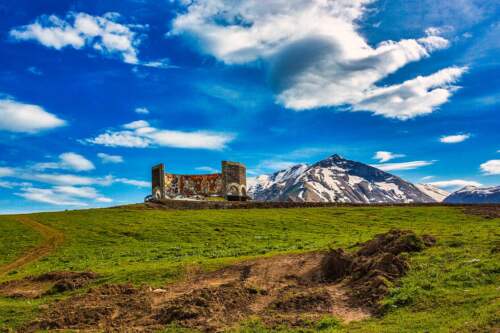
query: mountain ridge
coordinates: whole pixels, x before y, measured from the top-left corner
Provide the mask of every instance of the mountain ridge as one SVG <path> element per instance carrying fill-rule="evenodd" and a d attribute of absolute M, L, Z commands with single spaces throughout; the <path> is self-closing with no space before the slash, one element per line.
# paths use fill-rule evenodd
<path fill-rule="evenodd" d="M 414 185 L 420 190 L 420 191 L 436 200 L 436 202 L 443 202 L 450 194 L 450 192 L 446 191 L 435 186 L 431 184 L 419 183 Z"/>
<path fill-rule="evenodd" d="M 310 202 L 334 202 L 357 203 L 400 203 L 423 202 L 437 202 L 432 197 L 424 193 L 414 185 L 396 176 L 363 163 L 346 159 L 337 154 L 309 165 L 298 164 L 287 169 L 281 170 L 271 175 L 257 177 L 254 184 L 249 188 L 249 193 L 256 201 L 287 201 Z"/>
<path fill-rule="evenodd" d="M 471 203 L 475 203 L 479 204 L 482 203 L 486 204 L 500 203 L 500 186 L 483 187 L 467 186 L 461 189 L 454 192 L 449 195 L 443 202 L 447 203 L 466 204 Z"/>

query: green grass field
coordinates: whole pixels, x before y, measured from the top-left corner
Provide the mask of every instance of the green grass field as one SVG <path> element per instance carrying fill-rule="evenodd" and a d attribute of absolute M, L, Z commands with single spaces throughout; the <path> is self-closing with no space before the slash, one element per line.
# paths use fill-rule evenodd
<path fill-rule="evenodd" d="M 17 221 L 13 218 L 8 216 L 0 216 L 0 266 L 14 260 L 24 252 L 35 245 L 39 243 L 42 239 L 39 233 L 25 226 Z"/>
<path fill-rule="evenodd" d="M 490 219 L 464 214 L 460 207 L 369 207 L 178 211 L 143 210 L 140 205 L 131 207 L 33 214 L 29 217 L 64 233 L 65 241 L 57 250 L 48 256 L 0 277 L 0 282 L 56 270 L 94 271 L 102 276 L 95 284 L 126 282 L 159 286 L 182 278 L 187 267 L 198 266 L 208 271 L 250 257 L 325 249 L 330 246 L 347 248 L 392 228 L 410 229 L 419 234 L 428 233 L 439 239 L 437 245 L 410 257 L 411 270 L 398 287 L 393 289 L 385 301 L 390 310 L 382 317 L 344 325 L 331 318 L 327 318 L 316 326 L 315 330 L 327 332 L 494 332 L 500 328 L 500 252 L 500 219 Z M 10 262 L 41 240 L 39 234 L 16 222 L 15 216 L 0 216 L 0 265 Z M 35 317 L 39 306 L 53 301 L 55 296 L 34 300 L 0 298 L 0 330 L 12 330 Z M 258 321 L 251 320 L 241 324 L 240 332 L 266 332 Z M 169 332 L 178 331 L 172 327 Z M 56 297 L 68 297 L 64 294 Z"/>

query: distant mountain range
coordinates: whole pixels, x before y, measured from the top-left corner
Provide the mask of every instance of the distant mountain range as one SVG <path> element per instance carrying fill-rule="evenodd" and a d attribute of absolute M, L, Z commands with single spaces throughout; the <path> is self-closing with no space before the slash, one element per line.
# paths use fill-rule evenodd
<path fill-rule="evenodd" d="M 500 203 L 500 186 L 492 187 L 488 187 L 482 188 L 471 186 L 467 186 L 449 195 L 444 201 L 446 203 Z"/>
<path fill-rule="evenodd" d="M 329 202 L 352 203 L 410 203 L 421 202 L 428 203 L 437 201 L 430 194 L 426 194 L 416 186 L 396 176 L 359 162 L 348 160 L 338 155 L 334 155 L 312 165 L 299 164 L 287 169 L 279 171 L 271 175 L 265 175 L 257 177 L 254 185 L 249 188 L 249 193 L 255 200 L 264 201 Z"/>
<path fill-rule="evenodd" d="M 352 203 L 429 203 L 436 202 L 459 203 L 500 203 L 500 187 L 484 188 L 477 188 L 467 187 L 451 194 L 430 184 L 413 184 L 398 177 L 369 165 L 346 159 L 336 154 L 311 165 L 298 164 L 270 175 L 263 175 L 256 177 L 253 183 L 249 183 L 248 193 L 254 200 L 261 201 L 327 202 Z"/>
<path fill-rule="evenodd" d="M 441 189 L 434 186 L 430 184 L 415 184 L 418 189 L 432 198 L 437 202 L 442 202 L 444 201 L 446 197 L 450 195 L 450 192 Z"/>

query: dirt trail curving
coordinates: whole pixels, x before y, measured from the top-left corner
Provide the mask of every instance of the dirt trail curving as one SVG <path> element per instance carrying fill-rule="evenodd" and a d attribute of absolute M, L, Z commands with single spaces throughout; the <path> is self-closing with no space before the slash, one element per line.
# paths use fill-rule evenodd
<path fill-rule="evenodd" d="M 14 261 L 0 267 L 0 276 L 1 276 L 13 270 L 40 259 L 41 258 L 46 256 L 56 249 L 64 240 L 64 235 L 62 232 L 40 223 L 27 216 L 20 216 L 16 219 L 24 225 L 35 230 L 40 233 L 43 238 L 43 242 L 39 245 L 31 249 L 23 255 Z"/>

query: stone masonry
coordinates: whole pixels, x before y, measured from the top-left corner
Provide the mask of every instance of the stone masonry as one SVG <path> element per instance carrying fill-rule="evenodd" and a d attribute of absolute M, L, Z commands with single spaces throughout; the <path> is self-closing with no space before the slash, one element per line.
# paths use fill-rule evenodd
<path fill-rule="evenodd" d="M 243 164 L 236 162 L 222 161 L 221 173 L 194 175 L 186 175 L 166 173 L 164 165 L 162 164 L 157 165 L 152 168 L 152 195 L 154 199 L 159 200 L 181 198 L 197 198 L 222 197 L 230 201 L 244 201 L 247 199 L 246 176 L 246 169 Z"/>

